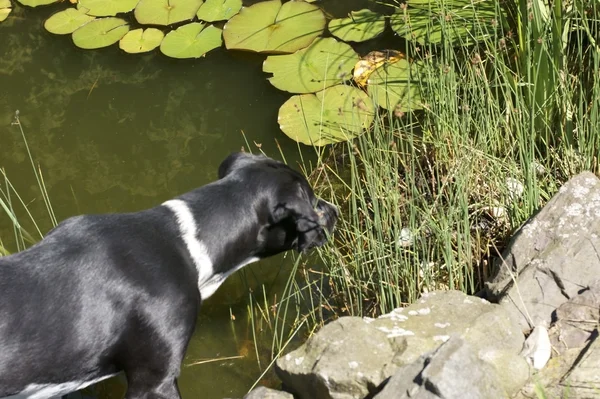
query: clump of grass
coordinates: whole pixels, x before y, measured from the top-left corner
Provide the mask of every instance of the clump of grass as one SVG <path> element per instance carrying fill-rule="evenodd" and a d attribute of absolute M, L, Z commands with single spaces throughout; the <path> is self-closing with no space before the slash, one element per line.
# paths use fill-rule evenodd
<path fill-rule="evenodd" d="M 424 66 L 422 79 L 412 83 L 420 86 L 424 109 L 399 118 L 381 114 L 375 121 L 373 128 L 355 140 L 321 152 L 321 163 L 313 170 L 311 178 L 321 196 L 336 193 L 330 199 L 340 207 L 342 214 L 335 236 L 335 244 L 319 251 L 325 267 L 322 276 L 328 288 L 317 305 L 330 311 L 329 315 L 376 315 L 413 301 L 426 291 L 438 289 L 456 289 L 476 294 L 493 271 L 490 264 L 515 230 L 548 200 L 569 177 L 583 170 L 598 171 L 600 144 L 598 109 L 599 83 L 594 73 L 600 65 L 600 53 L 595 39 L 600 19 L 596 4 L 584 2 L 566 3 L 558 1 L 545 9 L 524 0 L 514 8 L 513 27 L 476 45 L 454 46 L 449 42 L 437 47 L 422 47 L 418 57 Z"/>

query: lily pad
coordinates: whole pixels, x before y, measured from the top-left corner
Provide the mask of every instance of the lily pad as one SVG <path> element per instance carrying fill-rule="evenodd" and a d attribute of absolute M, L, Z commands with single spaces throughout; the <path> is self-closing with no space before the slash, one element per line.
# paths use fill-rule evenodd
<path fill-rule="evenodd" d="M 198 10 L 202 4 L 204 0 L 140 0 L 135 9 L 134 15 L 136 19 L 140 24 L 149 25 L 161 25 L 165 26 L 188 20 L 192 20 L 195 17 Z"/>
<path fill-rule="evenodd" d="M 446 38 L 452 45 L 470 45 L 491 36 L 499 26 L 497 19 L 505 20 L 504 16 L 497 16 L 495 0 L 481 0 L 477 1 L 463 0 L 444 1 L 440 0 L 409 0 L 406 7 L 402 9 L 398 8 L 394 14 L 390 17 L 390 21 L 392 29 L 408 40 L 413 40 L 423 45 L 428 44 L 439 44 Z"/>
<path fill-rule="evenodd" d="M 201 20 L 209 22 L 228 20 L 240 11 L 242 7 L 242 0 L 206 0 L 206 2 L 201 6 L 196 15 Z"/>
<path fill-rule="evenodd" d="M 220 47 L 222 43 L 222 30 L 212 25 L 208 25 L 203 23 L 190 23 L 168 33 L 165 37 L 161 44 L 160 49 L 162 53 L 170 57 L 177 58 L 198 58 L 203 56 L 210 50 Z"/>
<path fill-rule="evenodd" d="M 315 39 L 309 47 L 299 50 L 293 54 L 270 56 L 263 62 L 263 71 L 274 75 L 268 80 L 278 89 L 294 93 L 312 93 L 322 90 L 327 87 L 335 85 L 351 78 L 351 71 L 358 58 L 357 53 L 347 44 L 338 41 L 333 38 Z"/>
<path fill-rule="evenodd" d="M 120 40 L 129 30 L 129 26 L 127 22 L 120 18 L 110 17 L 93 20 L 79 28 L 72 33 L 72 38 L 75 45 L 84 49 L 95 49 L 109 46 Z"/>
<path fill-rule="evenodd" d="M 0 22 L 4 21 L 12 11 L 12 6 L 10 0 L 0 0 Z"/>
<path fill-rule="evenodd" d="M 139 0 L 79 0 L 77 7 L 79 9 L 87 9 L 87 14 L 94 16 L 114 16 L 119 13 L 124 13 L 132 11 L 136 6 Z"/>
<path fill-rule="evenodd" d="M 227 49 L 238 49 L 259 52 L 282 53 L 292 53 L 309 45 L 316 37 L 320 36 L 325 26 L 326 21 L 323 13 L 317 6 L 301 1 L 289 1 L 282 5 L 280 0 L 270 0 L 257 3 L 249 7 L 245 7 L 226 24 L 223 33 Z"/>
<path fill-rule="evenodd" d="M 360 42 L 366 41 L 374 38 L 382 33 L 385 28 L 385 16 L 366 9 L 357 11 L 353 11 L 348 18 L 334 19 L 330 21 L 328 27 L 331 34 L 340 39 L 345 41 Z"/>
<path fill-rule="evenodd" d="M 42 5 L 47 5 L 61 1 L 59 0 L 18 0 L 19 3 L 26 6 L 35 7 Z"/>
<path fill-rule="evenodd" d="M 119 47 L 127 53 L 142 53 L 150 51 L 158 47 L 161 43 L 164 37 L 164 33 L 160 30 L 155 28 L 149 28 L 145 29 L 140 28 L 129 31 L 119 42 Z"/>
<path fill-rule="evenodd" d="M 84 11 L 73 8 L 69 8 L 56 13 L 46 20 L 44 24 L 45 29 L 51 33 L 56 34 L 68 34 L 72 33 L 79 28 L 89 22 L 95 19 L 95 17 L 87 15 Z"/>
<path fill-rule="evenodd" d="M 342 85 L 336 85 L 314 94 L 308 94 L 294 95 L 280 107 L 278 119 L 281 130 L 292 139 L 305 144 L 319 146 L 349 140 L 362 134 L 365 129 L 369 128 L 374 119 L 373 104 L 367 93 L 354 87 Z"/>
<path fill-rule="evenodd" d="M 368 91 L 377 101 L 378 105 L 386 109 L 398 117 L 405 112 L 418 109 L 422 109 L 422 105 L 420 91 L 419 72 L 422 65 L 416 62 L 412 63 L 402 57 L 395 62 L 386 62 L 381 65 L 371 73 L 367 83 Z"/>

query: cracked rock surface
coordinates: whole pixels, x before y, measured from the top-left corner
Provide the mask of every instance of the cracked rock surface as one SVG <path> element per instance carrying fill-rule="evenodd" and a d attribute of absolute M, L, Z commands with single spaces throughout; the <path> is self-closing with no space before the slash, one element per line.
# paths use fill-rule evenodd
<path fill-rule="evenodd" d="M 486 392 L 493 387 L 495 392 L 502 392 L 502 397 L 516 393 L 529 378 L 529 367 L 523 357 L 519 356 L 525 339 L 518 325 L 502 307 L 477 297 L 467 295 L 458 291 L 436 291 L 422 296 L 417 302 L 406 308 L 397 309 L 376 319 L 351 317 L 343 317 L 327 325 L 307 341 L 305 345 L 279 359 L 276 364 L 276 371 L 286 387 L 300 399 L 333 398 L 364 398 L 381 391 L 388 377 L 406 372 L 427 375 L 438 369 L 427 381 L 438 381 L 441 387 L 452 383 L 441 376 L 447 374 L 452 378 L 464 378 L 472 388 Z M 472 380 L 472 367 L 485 369 L 489 379 Z M 447 368 L 441 364 L 446 357 L 453 362 Z M 422 363 L 437 360 L 425 371 Z M 474 364 L 455 368 L 462 361 Z M 443 345 L 447 349 L 437 352 Z M 453 341 L 450 346 L 444 344 Z"/>
<path fill-rule="evenodd" d="M 498 299 L 518 320 L 524 332 L 538 325 L 549 327 L 552 322 L 553 310 L 577 295 L 600 275 L 600 180 L 591 172 L 584 172 L 569 180 L 538 214 L 533 217 L 519 229 L 512 239 L 507 250 L 496 264 L 498 273 L 494 279 L 486 284 L 487 298 L 493 300 Z"/>
<path fill-rule="evenodd" d="M 453 336 L 432 353 L 422 356 L 416 361 L 400 369 L 389 381 L 380 393 L 376 395 L 373 399 L 478 399 L 505 398 L 507 395 L 492 365 L 480 359 L 476 354 L 476 350 L 465 340 L 457 336 Z"/>

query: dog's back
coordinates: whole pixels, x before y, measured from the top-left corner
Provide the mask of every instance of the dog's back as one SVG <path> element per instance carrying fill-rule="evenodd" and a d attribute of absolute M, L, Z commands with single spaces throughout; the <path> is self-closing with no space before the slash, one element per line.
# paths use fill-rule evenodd
<path fill-rule="evenodd" d="M 116 373 L 121 347 L 138 345 L 141 337 L 133 320 L 138 320 L 138 326 L 151 320 L 138 312 L 140 302 L 159 301 L 163 293 L 168 293 L 170 301 L 179 299 L 182 309 L 195 306 L 199 299 L 195 293 L 194 275 L 174 279 L 172 274 L 165 276 L 165 269 L 151 266 L 162 262 L 182 263 L 179 253 L 169 243 L 153 240 L 156 244 L 151 247 L 143 245 L 149 235 L 154 238 L 168 233 L 169 225 L 141 213 L 79 216 L 65 220 L 49 233 L 41 242 L 22 252 L 0 258 L 0 382 L 0 398 L 20 392 L 33 380 L 37 386 L 62 382 L 66 379 L 78 384 Z"/>

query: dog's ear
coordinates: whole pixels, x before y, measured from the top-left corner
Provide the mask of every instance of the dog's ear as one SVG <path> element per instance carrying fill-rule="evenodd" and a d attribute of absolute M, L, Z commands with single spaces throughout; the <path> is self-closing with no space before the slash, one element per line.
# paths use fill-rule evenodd
<path fill-rule="evenodd" d="M 218 171 L 218 178 L 221 179 L 226 176 L 236 171 L 245 168 L 243 167 L 259 164 L 264 164 L 269 162 L 276 163 L 276 162 L 262 155 L 256 155 L 243 152 L 237 152 L 229 155 L 220 165 Z"/>
<path fill-rule="evenodd" d="M 228 156 L 220 165 L 218 169 L 218 178 L 220 179 L 224 177 L 236 168 L 236 164 L 240 160 L 246 157 L 246 154 L 242 152 L 236 152 L 238 153 L 233 153 Z"/>
<path fill-rule="evenodd" d="M 292 221 L 296 231 L 296 235 L 295 248 L 300 252 L 305 251 L 316 246 L 323 245 L 326 239 L 323 228 L 319 223 L 320 219 L 306 195 L 301 196 L 286 196 L 284 200 L 277 203 L 272 213 L 272 223 L 277 224 L 286 221 L 287 218 Z"/>

